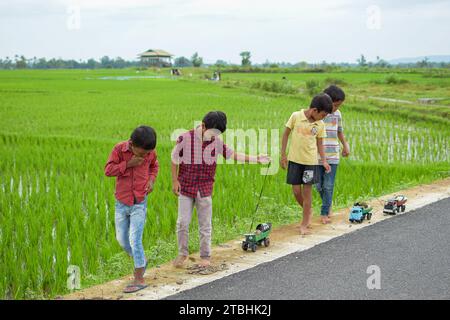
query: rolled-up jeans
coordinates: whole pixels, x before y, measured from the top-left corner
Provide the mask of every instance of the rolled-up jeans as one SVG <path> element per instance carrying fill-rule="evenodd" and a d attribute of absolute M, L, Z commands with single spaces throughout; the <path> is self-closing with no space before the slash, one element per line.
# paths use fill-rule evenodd
<path fill-rule="evenodd" d="M 328 216 L 331 205 L 332 207 L 332 203 L 334 188 L 335 180 L 338 164 L 330 164 L 331 172 L 327 173 L 325 172 L 325 168 L 321 165 L 319 168 L 319 175 L 318 180 L 320 181 L 316 184 L 316 188 L 320 195 L 322 200 L 321 213 L 322 216 Z"/>
<path fill-rule="evenodd" d="M 199 191 L 196 198 L 185 196 L 180 194 L 178 198 L 178 208 L 177 231 L 179 255 L 184 256 L 188 256 L 189 252 L 188 251 L 189 227 L 192 216 L 194 206 L 196 207 L 199 225 L 200 245 L 200 258 L 209 258 L 211 249 L 212 215 L 212 196 L 202 197 L 201 196 Z"/>
<path fill-rule="evenodd" d="M 144 228 L 146 219 L 147 199 L 146 196 L 143 202 L 129 206 L 120 202 L 121 201 L 116 200 L 115 209 L 115 218 L 116 238 L 122 248 L 126 251 L 129 256 L 133 257 L 135 269 L 145 267 L 146 262 L 144 250 L 142 242 Z"/>

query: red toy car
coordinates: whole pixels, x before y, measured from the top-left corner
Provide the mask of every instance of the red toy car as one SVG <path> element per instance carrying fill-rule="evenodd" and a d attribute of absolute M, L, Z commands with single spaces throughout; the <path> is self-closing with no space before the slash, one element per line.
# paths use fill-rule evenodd
<path fill-rule="evenodd" d="M 407 198 L 406 197 L 402 195 L 401 195 L 396 196 L 396 197 L 385 202 L 383 213 L 386 213 L 395 215 L 395 214 L 401 212 L 399 211 L 404 212 L 406 208 L 405 203 L 407 202 Z"/>

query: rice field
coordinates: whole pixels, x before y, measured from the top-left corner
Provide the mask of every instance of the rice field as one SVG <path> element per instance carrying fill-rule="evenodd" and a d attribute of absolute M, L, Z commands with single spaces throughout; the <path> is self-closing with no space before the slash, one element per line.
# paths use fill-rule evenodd
<path fill-rule="evenodd" d="M 0 299 L 44 299 L 67 293 L 68 265 L 80 267 L 83 288 L 131 273 L 132 263 L 121 250 L 114 236 L 114 179 L 104 177 L 103 169 L 110 151 L 117 142 L 126 140 L 137 125 L 146 124 L 154 127 L 158 134 L 157 147 L 160 169 L 154 191 L 149 198 L 147 221 L 144 236 L 144 245 L 153 267 L 176 257 L 176 237 L 177 201 L 171 190 L 170 157 L 175 129 L 188 130 L 210 110 L 221 110 L 227 113 L 229 129 L 267 129 L 269 144 L 281 140 L 281 130 L 292 112 L 309 105 L 310 96 L 304 91 L 305 81 L 315 78 L 323 88 L 329 78 L 342 80 L 349 97 L 342 108 L 345 132 L 352 151 L 350 159 L 342 161 L 338 171 L 334 207 L 346 206 L 359 199 L 367 199 L 407 187 L 450 176 L 450 125 L 449 106 L 423 106 L 373 101 L 365 97 L 380 95 L 414 101 L 418 97 L 433 96 L 450 99 L 450 78 L 432 78 L 419 74 L 401 74 L 408 83 L 391 86 L 384 83 L 386 74 L 286 74 L 292 86 L 299 89 L 297 94 L 283 94 L 254 89 L 248 84 L 255 81 L 280 81 L 282 74 L 223 74 L 224 83 L 216 83 L 200 80 L 200 76 L 173 79 L 152 71 L 140 72 L 129 70 L 95 70 L 0 71 Z M 218 166 L 214 193 L 213 243 L 217 244 L 237 237 L 248 230 L 263 178 L 258 165 L 223 164 Z M 279 225 L 299 221 L 301 214 L 285 182 L 285 172 L 281 170 L 268 178 L 258 219 Z M 191 252 L 198 251 L 198 233 L 195 216 L 191 225 Z M 268 153 L 277 160 L 276 145 L 269 145 Z M 314 205 L 317 215 L 320 202 L 315 193 Z M 236 142 L 225 140 L 228 144 L 237 148 Z M 245 146 L 247 152 L 254 146 Z"/>

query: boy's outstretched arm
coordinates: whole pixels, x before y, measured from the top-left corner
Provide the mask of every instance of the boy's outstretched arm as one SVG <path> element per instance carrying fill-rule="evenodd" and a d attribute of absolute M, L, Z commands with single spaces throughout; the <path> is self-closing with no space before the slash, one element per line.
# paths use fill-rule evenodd
<path fill-rule="evenodd" d="M 234 151 L 234 150 L 230 148 L 220 140 L 219 141 L 220 144 L 216 147 L 225 159 L 229 159 L 231 158 L 236 161 L 243 163 L 254 163 L 267 164 L 271 162 L 271 160 L 269 156 L 261 154 L 256 156 L 242 153 L 238 153 Z"/>
<path fill-rule="evenodd" d="M 232 157 L 235 161 L 246 163 L 255 163 L 266 164 L 270 163 L 271 160 L 269 156 L 265 155 L 258 155 L 256 156 L 239 153 L 233 152 Z"/>
<path fill-rule="evenodd" d="M 350 154 L 350 148 L 348 142 L 347 142 L 344 134 L 341 130 L 341 132 L 338 132 L 338 137 L 343 146 L 342 156 L 345 157 L 349 156 Z"/>
<path fill-rule="evenodd" d="M 291 132 L 291 129 L 287 127 L 286 127 L 283 134 L 282 138 L 281 155 L 280 164 L 283 169 L 286 169 L 288 165 L 288 162 L 286 152 L 287 145 L 289 136 Z"/>
<path fill-rule="evenodd" d="M 326 173 L 329 173 L 331 170 L 331 168 L 326 159 L 323 143 L 323 138 L 317 138 L 317 146 L 320 157 L 322 160 L 322 164 L 325 169 Z"/>

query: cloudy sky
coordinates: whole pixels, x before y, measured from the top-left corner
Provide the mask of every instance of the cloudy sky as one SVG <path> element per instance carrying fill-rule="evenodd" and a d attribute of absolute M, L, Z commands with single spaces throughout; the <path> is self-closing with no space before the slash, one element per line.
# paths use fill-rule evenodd
<path fill-rule="evenodd" d="M 450 54 L 450 1 L 426 0 L 422 1 L 414 0 L 319 0 L 315 1 L 294 0 L 103 0 L 0 0 L 0 58 L 17 54 L 29 57 L 57 57 L 78 59 L 99 58 L 104 55 L 135 60 L 137 54 L 151 48 L 161 48 L 179 56 L 190 56 L 197 50 L 207 63 L 220 59 L 238 64 L 240 51 L 252 51 L 252 61 L 259 63 L 266 60 L 296 62 L 300 61 L 317 62 L 324 60 L 331 62 L 354 62 L 360 54 L 365 54 L 370 61 L 379 56 L 387 60 L 402 57 Z"/>

